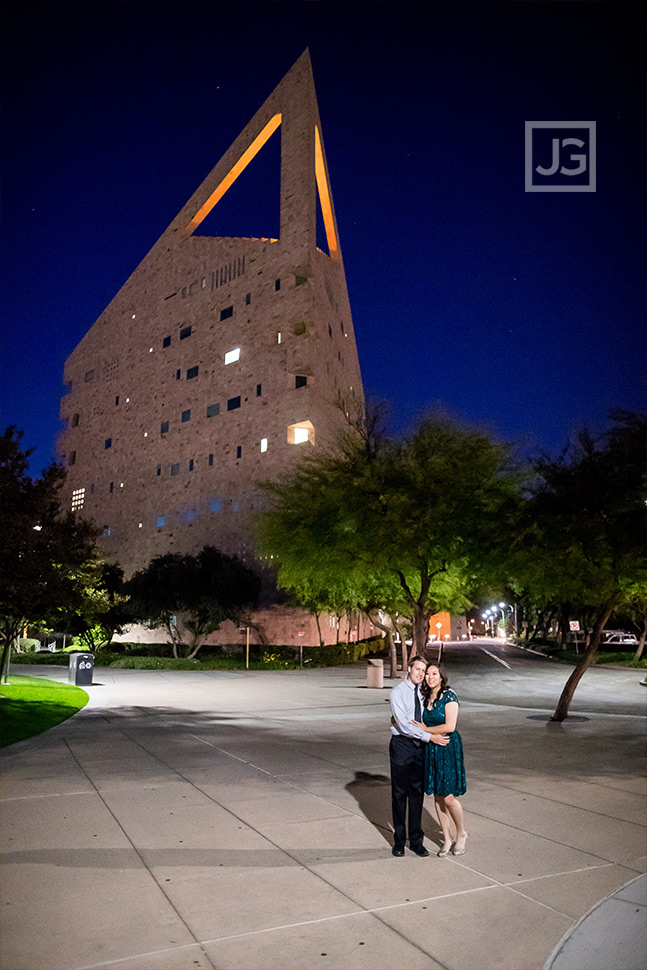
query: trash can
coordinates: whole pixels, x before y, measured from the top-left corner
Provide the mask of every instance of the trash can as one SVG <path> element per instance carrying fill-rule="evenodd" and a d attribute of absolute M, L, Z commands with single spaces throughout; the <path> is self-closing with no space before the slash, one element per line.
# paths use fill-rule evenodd
<path fill-rule="evenodd" d="M 367 688 L 383 689 L 383 659 L 368 659 L 367 674 Z"/>
<path fill-rule="evenodd" d="M 85 686 L 92 685 L 93 679 L 94 655 L 90 653 L 71 653 L 69 658 L 68 683 L 78 686 Z"/>

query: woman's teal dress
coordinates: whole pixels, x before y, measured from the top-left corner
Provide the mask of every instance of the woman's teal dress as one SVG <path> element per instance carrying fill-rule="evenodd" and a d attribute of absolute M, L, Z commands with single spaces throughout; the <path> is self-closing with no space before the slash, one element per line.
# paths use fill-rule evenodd
<path fill-rule="evenodd" d="M 443 796 L 451 795 L 460 796 L 466 792 L 466 780 L 464 764 L 462 740 L 460 735 L 456 730 L 449 735 L 450 741 L 445 747 L 431 742 L 425 745 L 425 794 Z M 437 698 L 430 710 L 426 705 L 423 711 L 423 722 L 429 726 L 442 724 L 446 721 L 445 706 L 450 701 L 459 702 L 456 694 L 448 688 Z"/>

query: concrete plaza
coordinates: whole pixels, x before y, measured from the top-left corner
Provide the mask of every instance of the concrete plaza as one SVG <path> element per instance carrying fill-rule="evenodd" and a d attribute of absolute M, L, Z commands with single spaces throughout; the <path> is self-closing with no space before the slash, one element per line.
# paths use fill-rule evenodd
<path fill-rule="evenodd" d="M 643 694 L 636 671 L 591 671 L 573 710 L 579 716 L 562 725 L 548 724 L 540 690 L 497 696 L 458 669 L 452 683 L 462 700 L 459 728 L 466 748 L 468 792 L 463 800 L 470 839 L 464 857 L 436 858 L 439 831 L 429 798 L 424 820 L 430 859 L 391 857 L 387 690 L 367 690 L 365 665 L 324 670 L 261 672 L 159 672 L 97 669 L 87 709 L 46 734 L 6 749 L 0 756 L 3 778 L 2 970 L 243 970 L 396 970 L 543 970 L 636 970 L 647 965 L 644 941 L 646 842 Z M 595 694 L 603 686 L 629 700 L 624 713 L 596 713 Z M 49 667 L 38 672 L 63 680 L 67 671 Z M 564 680 L 569 670 L 550 668 L 546 676 Z M 539 685 L 540 672 L 527 677 Z"/>

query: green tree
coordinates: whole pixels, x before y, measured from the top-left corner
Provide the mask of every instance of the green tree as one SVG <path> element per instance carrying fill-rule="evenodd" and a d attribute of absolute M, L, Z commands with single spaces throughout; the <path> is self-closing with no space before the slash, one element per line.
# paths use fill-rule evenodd
<path fill-rule="evenodd" d="M 123 571 L 118 565 L 105 562 L 94 562 L 86 572 L 85 583 L 79 591 L 77 602 L 71 604 L 72 610 L 63 620 L 65 632 L 79 638 L 90 651 L 94 652 L 101 647 L 109 645 L 114 635 L 123 633 L 125 627 L 134 621 L 135 617 L 124 591 Z"/>
<path fill-rule="evenodd" d="M 206 546 L 195 556 L 175 554 L 167 554 L 154 558 L 146 569 L 138 572 L 124 585 L 136 618 L 165 628 L 175 657 L 195 657 L 207 636 L 218 629 L 226 619 L 240 624 L 257 602 L 261 586 L 260 579 L 237 557 L 231 557 L 210 546 Z M 189 642 L 185 642 L 186 632 L 190 635 Z"/>
<path fill-rule="evenodd" d="M 508 507 L 515 504 L 518 488 L 510 469 L 508 450 L 478 431 L 469 430 L 441 418 L 423 421 L 412 435 L 400 441 L 362 433 L 361 426 L 349 429 L 334 451 L 309 456 L 288 478 L 267 487 L 272 499 L 271 508 L 261 516 L 260 533 L 264 551 L 279 558 L 279 582 L 289 585 L 297 575 L 306 575 L 318 589 L 350 588 L 363 608 L 400 604 L 397 612 L 411 621 L 415 650 L 425 650 L 430 616 L 443 609 L 462 609 L 468 604 L 470 578 L 502 550 L 501 541 Z"/>
<path fill-rule="evenodd" d="M 582 676 L 595 659 L 602 632 L 611 614 L 625 603 L 628 590 L 645 579 L 647 546 L 646 473 L 646 421 L 644 416 L 622 412 L 616 415 L 612 428 L 596 441 L 587 433 L 582 433 L 571 450 L 557 462 L 543 461 L 538 465 L 542 480 L 527 508 L 533 524 L 533 542 L 528 544 L 527 553 L 536 563 L 549 563 L 550 567 L 539 570 L 544 598 L 555 604 L 567 604 L 570 612 L 583 617 L 586 631 L 585 649 L 581 660 L 567 680 L 552 719 L 562 721 L 566 716 L 576 688 Z"/>
<path fill-rule="evenodd" d="M 60 490 L 65 478 L 65 470 L 53 463 L 36 480 L 28 476 L 28 459 L 31 451 L 20 448 L 22 433 L 11 426 L 0 435 L 0 531 L 3 537 L 0 552 L 0 633 L 3 638 L 1 666 L 2 675 L 6 671 L 12 647 L 27 624 L 43 624 L 58 630 L 62 619 L 77 601 L 96 558 L 94 543 L 98 531 L 76 513 L 62 511 L 60 505 Z"/>

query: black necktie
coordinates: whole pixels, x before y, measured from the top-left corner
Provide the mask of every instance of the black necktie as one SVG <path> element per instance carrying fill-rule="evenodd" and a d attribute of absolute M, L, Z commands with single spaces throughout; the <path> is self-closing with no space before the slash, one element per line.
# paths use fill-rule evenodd
<path fill-rule="evenodd" d="M 419 697 L 418 688 L 416 687 L 414 688 L 415 704 L 415 708 L 414 719 L 419 722 L 422 721 L 422 713 L 420 701 Z"/>

